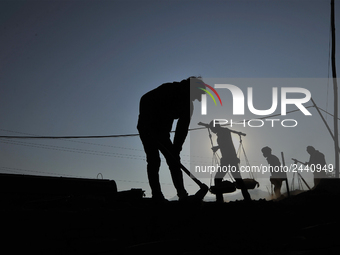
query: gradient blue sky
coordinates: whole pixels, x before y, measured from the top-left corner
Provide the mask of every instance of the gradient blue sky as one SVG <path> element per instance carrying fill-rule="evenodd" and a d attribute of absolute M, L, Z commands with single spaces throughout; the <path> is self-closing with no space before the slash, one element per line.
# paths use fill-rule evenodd
<path fill-rule="evenodd" d="M 248 1 L 244 0 L 206 1 L 175 0 L 159 1 L 144 0 L 108 1 L 6 1 L 0 0 L 0 135 L 28 134 L 53 136 L 131 134 L 137 133 L 136 126 L 138 115 L 139 99 L 143 94 L 165 82 L 182 80 L 192 75 L 214 78 L 328 78 L 329 72 L 330 0 L 316 0 Z M 147 181 L 143 148 L 138 137 L 123 138 L 64 140 L 0 140 L 0 171 L 8 173 L 33 174 L 96 178 L 99 172 L 106 178 L 116 180 L 118 189 L 142 188 L 150 196 L 150 190 Z M 318 124 L 317 144 L 323 153 L 327 149 L 326 161 L 334 164 L 332 140 L 315 110 L 311 110 L 314 122 Z M 333 95 L 332 82 L 326 80 L 318 87 L 314 87 L 312 95 L 318 105 L 332 113 Z M 161 180 L 166 197 L 171 198 L 175 193 L 165 161 L 161 169 Z M 305 143 L 294 144 L 295 151 L 301 151 L 300 160 L 307 161 L 309 157 L 305 150 Z M 249 151 L 248 156 L 254 162 L 266 162 L 258 151 Z M 336 27 L 339 28 L 340 2 L 335 0 Z M 194 193 L 198 187 L 187 177 L 186 182 L 189 192 Z M 283 142 L 280 151 L 291 151 L 291 146 Z M 265 138 L 258 134 L 252 138 L 260 142 Z M 329 125 L 333 125 L 332 118 L 328 116 Z M 192 123 L 192 127 L 197 127 L 196 123 Z"/>

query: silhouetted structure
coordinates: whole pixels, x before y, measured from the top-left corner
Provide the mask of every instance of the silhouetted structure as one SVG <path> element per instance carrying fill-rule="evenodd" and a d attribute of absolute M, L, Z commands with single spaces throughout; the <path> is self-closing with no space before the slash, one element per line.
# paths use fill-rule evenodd
<path fill-rule="evenodd" d="M 23 199 L 28 199 L 33 198 L 37 199 L 45 196 L 54 197 L 68 197 L 91 196 L 99 196 L 104 197 L 109 200 L 117 196 L 117 186 L 114 180 L 76 178 L 64 177 L 44 176 L 9 174 L 0 173 L 0 194 L 7 194 L 3 197 L 9 196 L 7 197 L 23 197 Z"/>
<path fill-rule="evenodd" d="M 281 192 L 282 182 L 287 179 L 286 173 L 282 171 L 281 164 L 277 156 L 276 156 L 272 154 L 272 150 L 270 147 L 266 146 L 261 149 L 262 152 L 264 157 L 266 158 L 269 165 L 270 172 L 271 174 L 270 181 L 273 186 L 274 184 L 274 191 L 276 198 L 282 197 L 281 196 Z"/>
<path fill-rule="evenodd" d="M 325 170 L 327 166 L 326 163 L 324 154 L 315 149 L 313 146 L 307 146 L 307 151 L 309 155 L 310 153 L 310 158 L 308 162 L 305 163 L 305 165 L 307 165 L 312 169 L 310 170 L 314 170 L 314 187 L 315 187 L 320 183 L 321 179 L 326 178 L 326 174 Z"/>
<path fill-rule="evenodd" d="M 245 200 L 250 201 L 251 198 L 241 176 L 238 165 L 240 161 L 237 155 L 231 136 L 231 132 L 239 134 L 239 132 L 233 131 L 227 128 L 223 128 L 216 122 L 214 127 L 213 122 L 211 122 L 209 126 L 210 130 L 217 135 L 217 145 L 211 149 L 215 152 L 219 149 L 221 153 L 221 163 L 220 161 L 221 166 L 220 171 L 217 172 L 214 178 L 215 187 L 221 184 L 223 180 L 223 178 L 226 174 L 226 169 L 235 169 L 235 171 L 230 171 L 232 175 L 236 182 L 236 184 L 241 190 L 243 196 Z M 216 192 L 216 202 L 224 202 L 223 195 L 221 192 Z"/>
<path fill-rule="evenodd" d="M 156 201 L 163 201 L 164 197 L 162 193 L 159 178 L 159 170 L 161 162 L 159 151 L 163 154 L 169 167 L 174 185 L 176 189 L 179 199 L 187 198 L 188 194 L 184 187 L 183 180 L 183 175 L 179 165 L 180 161 L 180 154 L 182 147 L 187 135 L 190 122 L 193 111 L 193 100 L 201 100 L 201 94 L 205 92 L 197 88 L 200 87 L 205 88 L 204 82 L 199 78 L 195 77 L 190 77 L 180 82 L 165 83 L 143 95 L 140 101 L 139 116 L 137 128 L 146 153 L 147 169 L 148 178 L 152 193 L 152 198 Z M 174 119 L 178 119 L 173 143 L 170 138 L 170 134 Z"/>

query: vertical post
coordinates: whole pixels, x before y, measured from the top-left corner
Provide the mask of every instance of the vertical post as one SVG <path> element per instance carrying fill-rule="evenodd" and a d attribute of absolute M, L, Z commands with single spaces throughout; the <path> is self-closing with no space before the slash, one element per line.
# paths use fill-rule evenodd
<path fill-rule="evenodd" d="M 331 20 L 332 40 L 332 71 L 333 79 L 334 99 L 334 114 L 333 118 L 334 124 L 334 136 L 335 156 L 335 177 L 338 178 L 339 176 L 339 159 L 338 150 L 339 146 L 338 135 L 338 94 L 337 77 L 336 73 L 335 52 L 335 27 L 334 0 L 331 0 Z"/>
<path fill-rule="evenodd" d="M 321 113 L 318 107 L 312 97 L 311 100 L 315 108 L 319 114 L 324 123 L 330 134 L 335 144 L 335 138 L 332 132 L 325 119 Z M 339 153 L 340 153 L 340 149 L 339 147 L 335 150 Z"/>
<path fill-rule="evenodd" d="M 290 197 L 290 193 L 289 189 L 288 178 L 286 174 L 286 179 L 285 180 L 287 192 L 288 197 Z M 283 152 L 281 152 L 282 161 L 283 167 L 285 167 L 285 163 L 284 156 Z"/>

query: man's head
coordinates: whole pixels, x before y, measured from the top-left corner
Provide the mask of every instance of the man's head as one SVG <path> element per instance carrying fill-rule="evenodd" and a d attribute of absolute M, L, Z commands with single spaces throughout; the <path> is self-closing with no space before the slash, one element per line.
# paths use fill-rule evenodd
<path fill-rule="evenodd" d="M 265 148 L 264 146 L 261 150 L 263 154 L 264 157 L 266 158 L 271 155 L 271 151 L 272 151 L 270 147 L 266 146 Z"/>
<path fill-rule="evenodd" d="M 219 123 L 217 122 L 214 123 L 214 121 L 211 121 L 209 125 L 210 130 L 214 133 L 216 134 L 221 127 Z"/>
<path fill-rule="evenodd" d="M 307 146 L 307 152 L 311 155 L 315 152 L 315 148 L 312 146 Z"/>
<path fill-rule="evenodd" d="M 190 99 L 191 101 L 195 101 L 197 99 L 200 103 L 201 99 L 201 95 L 206 93 L 200 88 L 206 89 L 205 83 L 203 81 L 201 77 L 192 76 L 187 79 L 180 82 L 184 82 L 188 84 L 189 84 L 190 90 Z"/>

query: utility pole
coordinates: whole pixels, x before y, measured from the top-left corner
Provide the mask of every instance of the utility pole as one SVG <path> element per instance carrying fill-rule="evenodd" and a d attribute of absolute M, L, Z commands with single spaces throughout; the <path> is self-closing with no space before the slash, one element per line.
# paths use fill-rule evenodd
<path fill-rule="evenodd" d="M 338 150 L 339 146 L 338 135 L 338 94 L 337 77 L 336 73 L 335 52 L 335 29 L 334 0 L 331 0 L 331 21 L 332 41 L 332 54 L 331 52 L 332 58 L 332 73 L 333 79 L 334 99 L 334 114 L 333 118 L 334 124 L 334 137 L 335 157 L 335 170 L 336 178 L 339 178 L 339 159 Z"/>

